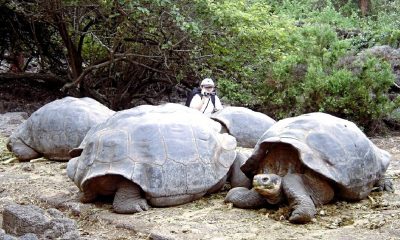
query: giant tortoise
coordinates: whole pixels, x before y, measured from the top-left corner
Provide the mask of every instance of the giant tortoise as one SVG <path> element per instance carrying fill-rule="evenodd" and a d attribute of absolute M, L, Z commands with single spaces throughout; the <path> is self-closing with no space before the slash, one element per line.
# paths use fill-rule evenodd
<path fill-rule="evenodd" d="M 227 132 L 236 138 L 238 146 L 248 148 L 253 148 L 259 139 L 267 129 L 271 127 L 276 121 L 268 116 L 262 113 L 254 111 L 250 109 L 244 107 L 240 107 L 228 106 L 223 109 L 212 114 L 211 117 L 212 119 L 221 123 L 223 127 L 223 131 Z"/>
<path fill-rule="evenodd" d="M 251 156 L 240 169 L 253 181 L 253 189 L 239 188 L 230 189 L 226 197 L 225 202 L 232 202 L 234 206 L 245 208 L 260 207 L 267 203 L 276 205 L 286 198 L 292 209 L 289 221 L 295 223 L 305 223 L 310 221 L 316 213 L 316 206 L 330 202 L 335 197 L 347 200 L 359 200 L 365 198 L 375 186 L 379 186 L 383 189 L 392 190 L 391 182 L 384 179 L 384 174 L 388 167 L 390 160 L 390 154 L 374 145 L 358 127 L 352 122 L 323 113 L 311 113 L 287 119 L 279 121 L 266 131 L 257 144 Z"/>
<path fill-rule="evenodd" d="M 90 130 L 80 147 L 71 151 L 71 156 L 77 156 L 69 161 L 67 167 L 68 176 L 72 179 L 82 192 L 80 201 L 84 203 L 93 202 L 99 196 L 114 196 L 113 205 L 114 211 L 118 213 L 132 213 L 147 210 L 149 206 L 161 207 L 172 206 L 182 204 L 198 199 L 207 193 L 214 192 L 222 187 L 233 164 L 236 156 L 236 142 L 235 138 L 225 133 L 219 133 L 221 125 L 197 111 L 178 104 L 169 103 L 157 106 L 145 105 L 118 112 L 105 122 Z M 242 174 L 239 168 L 236 173 Z"/>
<path fill-rule="evenodd" d="M 19 160 L 25 161 L 42 156 L 49 159 L 62 161 L 63 160 L 70 160 L 69 151 L 79 146 L 84 137 L 90 128 L 95 125 L 104 121 L 111 116 L 115 112 L 93 99 L 87 97 L 83 98 L 66 97 L 51 102 L 43 106 L 36 111 L 24 122 L 16 130 L 9 138 L 7 144 L 7 148 L 14 153 Z"/>

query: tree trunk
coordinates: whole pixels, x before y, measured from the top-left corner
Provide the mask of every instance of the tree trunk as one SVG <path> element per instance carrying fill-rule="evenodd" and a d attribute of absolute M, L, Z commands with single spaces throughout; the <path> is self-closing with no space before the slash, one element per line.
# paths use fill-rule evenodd
<path fill-rule="evenodd" d="M 363 17 L 367 15 L 368 11 L 368 0 L 360 0 L 359 3 L 360 8 L 361 12 L 361 13 Z"/>
<path fill-rule="evenodd" d="M 67 50 L 67 55 L 71 73 L 71 76 L 73 80 L 77 79 L 80 75 L 82 73 L 83 69 L 82 65 L 83 61 L 82 57 L 80 53 L 70 37 L 66 23 L 63 18 L 63 14 L 61 1 L 59 0 L 55 1 L 53 0 L 47 2 L 48 11 L 53 20 L 55 25 L 56 25 L 62 39 Z"/>

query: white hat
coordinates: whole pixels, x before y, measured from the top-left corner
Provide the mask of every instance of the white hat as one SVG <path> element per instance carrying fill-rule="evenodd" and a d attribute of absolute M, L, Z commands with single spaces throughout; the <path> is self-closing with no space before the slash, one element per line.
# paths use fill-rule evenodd
<path fill-rule="evenodd" d="M 212 79 L 210 78 L 206 78 L 203 80 L 202 81 L 200 85 L 201 86 L 211 86 L 209 85 L 214 86 L 214 83 Z"/>

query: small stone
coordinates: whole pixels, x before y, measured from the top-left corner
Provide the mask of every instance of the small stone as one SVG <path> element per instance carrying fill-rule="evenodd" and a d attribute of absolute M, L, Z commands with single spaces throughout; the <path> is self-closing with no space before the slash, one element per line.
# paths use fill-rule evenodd
<path fill-rule="evenodd" d="M 22 171 L 29 172 L 33 171 L 34 169 L 34 165 L 31 163 L 23 163 L 21 167 Z"/>

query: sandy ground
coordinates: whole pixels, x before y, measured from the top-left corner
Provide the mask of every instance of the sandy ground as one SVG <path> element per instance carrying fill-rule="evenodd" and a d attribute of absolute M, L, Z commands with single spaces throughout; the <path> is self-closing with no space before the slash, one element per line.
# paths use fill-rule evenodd
<path fill-rule="evenodd" d="M 237 239 L 369 239 L 374 240 L 385 239 L 400 239 L 400 133 L 394 132 L 387 136 L 372 138 L 373 142 L 391 153 L 393 158 L 386 176 L 393 180 L 395 193 L 381 192 L 373 192 L 367 199 L 352 203 L 337 201 L 319 208 L 318 213 L 313 222 L 305 225 L 298 225 L 290 224 L 287 220 L 288 208 L 284 206 L 272 209 L 247 210 L 234 208 L 228 204 L 224 204 L 223 200 L 227 190 L 221 192 L 181 206 L 166 208 L 152 208 L 148 211 L 140 213 L 125 215 L 112 213 L 111 202 L 107 201 L 97 202 L 93 204 L 83 204 L 78 201 L 78 189 L 75 185 L 66 175 L 66 163 L 40 159 L 33 162 L 22 163 L 16 162 L 4 163 L 13 156 L 5 148 L 6 137 L 27 117 L 22 114 L 15 113 L 11 114 L 0 114 L 0 210 L 1 214 L 6 205 L 11 203 L 32 204 L 45 208 L 55 207 L 62 211 L 69 217 L 77 221 L 82 239 Z"/>

